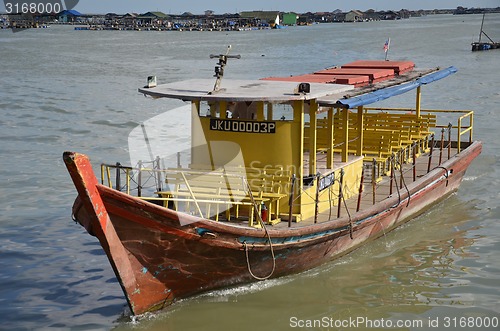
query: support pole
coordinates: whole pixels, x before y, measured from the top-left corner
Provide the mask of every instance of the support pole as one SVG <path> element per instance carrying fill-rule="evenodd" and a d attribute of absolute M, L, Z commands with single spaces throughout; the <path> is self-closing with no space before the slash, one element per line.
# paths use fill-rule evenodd
<path fill-rule="evenodd" d="M 358 157 L 363 155 L 363 143 L 364 139 L 363 122 L 364 117 L 363 114 L 363 106 L 359 106 L 357 112 L 357 128 L 358 132 L 357 149 L 356 148 Z"/>
<path fill-rule="evenodd" d="M 309 153 L 309 175 L 316 174 L 317 158 L 316 154 L 317 146 L 317 103 L 312 99 L 310 103 L 309 114 L 310 121 L 309 138 L 309 147 L 308 145 Z"/>
<path fill-rule="evenodd" d="M 448 161 L 451 157 L 451 143 L 452 125 L 453 124 L 449 123 L 448 128 Z"/>
<path fill-rule="evenodd" d="M 439 164 L 437 165 L 441 165 L 442 161 L 442 157 L 444 145 L 444 134 L 445 130 L 444 127 L 441 131 L 441 142 L 440 147 L 439 160 Z"/>
<path fill-rule="evenodd" d="M 267 106 L 267 119 L 268 121 L 272 121 L 273 119 L 273 105 L 272 103 L 268 103 Z"/>
<path fill-rule="evenodd" d="M 358 197 L 357 204 L 356 212 L 358 212 L 359 211 L 362 197 L 363 190 L 364 174 L 365 168 L 363 165 L 362 170 L 360 182 Z"/>
<path fill-rule="evenodd" d="M 392 195 L 393 191 L 394 173 L 394 153 L 391 158 L 390 173 L 391 171 L 390 180 L 390 186 L 389 195 Z"/>
<path fill-rule="evenodd" d="M 343 131 L 342 134 L 343 145 L 341 158 L 341 162 L 348 162 L 349 138 L 349 109 L 344 108 L 343 110 L 342 108 L 342 127 Z"/>
<path fill-rule="evenodd" d="M 120 171 L 121 165 L 118 161 L 116 164 L 116 184 L 115 188 L 117 191 L 121 191 L 121 185 L 120 180 L 121 182 L 120 174 L 121 176 Z"/>
<path fill-rule="evenodd" d="M 161 172 L 159 171 L 157 171 L 157 190 L 158 192 L 162 191 L 161 174 Z M 160 158 L 158 155 L 155 160 L 153 169 L 159 170 L 161 169 L 160 162 Z"/>
<path fill-rule="evenodd" d="M 291 227 L 291 225 L 293 214 L 293 207 L 294 197 L 295 187 L 296 177 L 294 173 L 291 180 L 291 189 L 289 199 L 289 212 L 288 223 L 288 227 Z"/>
<path fill-rule="evenodd" d="M 432 157 L 434 146 L 435 137 L 434 134 L 432 134 L 431 139 L 431 144 L 429 154 L 428 165 L 427 169 L 427 173 L 431 172 L 430 171 L 432 161 Z"/>
<path fill-rule="evenodd" d="M 419 118 L 421 117 L 421 86 L 418 86 L 416 90 L 416 117 Z"/>
<path fill-rule="evenodd" d="M 416 179 L 416 150 L 417 146 L 415 142 L 413 145 L 413 153 L 412 157 L 413 161 L 412 163 L 413 169 L 413 181 L 417 180 Z"/>
<path fill-rule="evenodd" d="M 333 147 L 335 143 L 334 140 L 334 128 L 333 109 L 331 106 L 328 110 L 328 140 L 327 161 L 327 166 L 326 164 L 327 169 L 333 169 L 334 157 Z"/>
<path fill-rule="evenodd" d="M 138 174 L 138 197 L 141 197 L 142 195 L 142 161 L 139 161 L 138 164 L 139 173 Z"/>
<path fill-rule="evenodd" d="M 400 172 L 399 185 L 400 183 L 399 188 L 401 189 L 403 188 L 404 178 L 403 179 L 404 173 L 403 164 L 401 164 L 399 168 Z"/>
<path fill-rule="evenodd" d="M 319 211 L 319 190 L 320 178 L 320 174 L 317 174 L 316 177 L 316 189 L 315 204 L 315 208 L 314 223 L 317 223 Z"/>
<path fill-rule="evenodd" d="M 339 190 L 338 205 L 338 209 L 337 218 L 339 218 L 341 214 L 341 210 L 343 194 L 343 183 L 344 171 L 342 168 L 340 172 L 339 186 Z"/>
<path fill-rule="evenodd" d="M 372 168 L 372 192 L 373 206 L 376 202 L 376 162 L 377 164 L 376 159 L 373 159 Z"/>
<path fill-rule="evenodd" d="M 262 101 L 258 101 L 256 105 L 256 117 L 257 121 L 264 121 L 264 102 Z"/>

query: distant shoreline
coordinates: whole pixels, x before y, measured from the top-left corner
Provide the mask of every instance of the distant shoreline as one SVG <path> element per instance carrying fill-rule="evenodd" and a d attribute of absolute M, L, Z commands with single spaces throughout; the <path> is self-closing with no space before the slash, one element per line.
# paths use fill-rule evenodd
<path fill-rule="evenodd" d="M 65 10 L 59 13 L 37 14 L 0 14 L 0 29 L 10 29 L 19 30 L 33 28 L 44 28 L 53 24 L 64 24 L 86 26 L 85 28 L 79 28 L 75 30 L 120 30 L 151 31 L 240 31 L 279 28 L 287 26 L 303 26 L 321 23 L 349 23 L 407 19 L 411 17 L 446 14 L 460 15 L 490 13 L 500 13 L 500 7 L 494 8 L 470 8 L 458 7 L 454 9 L 438 9 L 413 11 L 402 9 L 398 11 L 379 11 L 369 10 L 364 12 L 356 10 L 345 12 L 338 10 L 331 12 L 300 13 L 275 11 L 247 11 L 231 14 L 216 15 L 213 11 L 207 11 L 202 15 L 195 15 L 187 12 L 181 15 L 172 15 L 157 11 L 152 11 L 141 14 L 134 13 L 118 14 L 114 13 L 100 14 L 83 14 L 75 10 Z"/>

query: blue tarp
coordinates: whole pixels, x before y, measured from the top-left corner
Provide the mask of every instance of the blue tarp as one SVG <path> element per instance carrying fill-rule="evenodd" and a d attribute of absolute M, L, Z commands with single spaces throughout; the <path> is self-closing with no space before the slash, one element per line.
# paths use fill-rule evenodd
<path fill-rule="evenodd" d="M 65 10 L 61 11 L 58 15 L 61 16 L 79 16 L 83 15 L 79 12 L 75 10 Z"/>
<path fill-rule="evenodd" d="M 411 82 L 402 84 L 384 89 L 365 94 L 360 96 L 337 101 L 338 105 L 344 108 L 354 108 L 390 98 L 391 97 L 405 93 L 418 87 L 444 78 L 458 71 L 455 67 L 451 66 L 451 67 L 435 72 L 417 79 Z"/>

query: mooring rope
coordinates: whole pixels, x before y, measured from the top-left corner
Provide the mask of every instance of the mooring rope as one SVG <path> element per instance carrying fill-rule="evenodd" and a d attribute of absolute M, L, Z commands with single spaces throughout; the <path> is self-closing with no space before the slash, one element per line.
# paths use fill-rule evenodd
<path fill-rule="evenodd" d="M 350 239 L 353 239 L 353 227 L 351 215 L 348 207 L 346 201 L 343 191 L 342 189 L 341 191 L 341 198 L 343 202 L 345 208 L 348 215 L 349 221 Z"/>
<path fill-rule="evenodd" d="M 400 178 L 408 194 L 408 201 L 406 207 L 408 207 L 410 203 L 411 197 L 410 191 L 409 190 L 406 184 L 406 183 L 403 172 L 403 165 L 401 161 L 399 161 L 400 170 L 400 174 L 401 178 Z M 396 186 L 397 188 L 397 184 L 396 182 Z"/>
<path fill-rule="evenodd" d="M 440 169 L 438 168 L 445 170 L 445 174 L 444 175 L 446 179 L 446 186 L 448 186 L 448 183 L 449 171 L 446 167 L 442 166 L 436 166 L 436 167 L 431 170 L 431 171 L 435 169 Z"/>
<path fill-rule="evenodd" d="M 249 191 L 249 195 L 252 202 L 257 215 L 257 218 L 264 230 L 269 242 L 271 254 L 273 262 L 273 266 L 271 272 L 266 277 L 261 277 L 257 276 L 252 272 L 249 259 L 248 246 L 246 242 L 243 243 L 245 250 L 246 259 L 247 263 L 247 268 L 251 276 L 257 280 L 266 280 L 270 278 L 274 273 L 276 266 L 276 261 L 274 251 L 274 249 L 270 235 L 266 226 L 262 219 L 261 215 L 258 213 L 258 209 L 248 182 L 244 177 L 243 179 Z"/>
<path fill-rule="evenodd" d="M 391 208 L 394 208 L 400 205 L 401 201 L 401 196 L 399 188 L 398 181 L 396 177 L 396 173 L 394 170 L 395 168 L 394 163 L 397 162 L 393 159 L 395 158 L 391 158 L 391 170 L 394 181 L 394 182 L 398 196 L 398 202 L 395 206 L 391 206 Z M 399 162 L 397 163 L 401 166 Z"/>

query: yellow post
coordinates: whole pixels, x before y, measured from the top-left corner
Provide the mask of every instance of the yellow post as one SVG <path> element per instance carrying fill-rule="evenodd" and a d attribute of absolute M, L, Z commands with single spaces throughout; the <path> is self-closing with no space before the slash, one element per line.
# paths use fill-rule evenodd
<path fill-rule="evenodd" d="M 217 117 L 216 116 L 217 109 L 217 105 L 215 103 L 211 103 L 210 106 L 210 116 L 213 118 Z M 198 109 L 199 111 L 199 107 L 198 105 Z"/>
<path fill-rule="evenodd" d="M 256 118 L 259 121 L 264 121 L 264 103 L 263 101 L 259 101 L 258 103 L 257 101 Z"/>
<path fill-rule="evenodd" d="M 267 119 L 268 121 L 272 121 L 273 119 L 273 105 L 272 103 L 268 103 L 267 106 Z"/>
<path fill-rule="evenodd" d="M 458 124 L 457 141 L 457 153 L 460 153 L 461 149 L 461 133 L 462 117 L 459 117 L 458 120 Z M 452 143 L 450 142 L 449 142 L 450 144 Z"/>
<path fill-rule="evenodd" d="M 416 117 L 419 118 L 420 118 L 421 104 L 421 86 L 418 86 L 416 92 Z"/>
<path fill-rule="evenodd" d="M 327 163 L 326 167 L 329 169 L 333 169 L 334 161 L 334 156 L 333 147 L 335 143 L 334 140 L 334 125 L 333 121 L 334 111 L 333 107 L 328 108 L 328 142 L 329 144 L 327 152 Z"/>
<path fill-rule="evenodd" d="M 317 112 L 318 106 L 315 100 L 311 100 L 309 110 L 310 123 L 309 146 L 309 176 L 317 173 L 316 169 L 317 159 L 316 155 L 317 139 Z"/>
<path fill-rule="evenodd" d="M 108 183 L 108 187 L 112 188 L 111 176 L 110 167 L 108 166 L 106 166 L 107 171 Z"/>
<path fill-rule="evenodd" d="M 196 148 L 194 147 L 200 145 L 200 141 L 195 143 L 196 139 L 196 137 L 195 133 L 198 132 L 203 131 L 199 129 L 201 129 L 200 122 L 200 101 L 198 100 L 193 100 L 191 103 L 191 161 L 189 162 L 193 163 L 193 159 L 198 157 L 197 153 L 195 152 Z M 198 159 L 196 162 L 200 162 Z"/>
<path fill-rule="evenodd" d="M 101 184 L 104 185 L 105 174 L 104 176 L 105 167 L 104 164 L 101 164 Z"/>
<path fill-rule="evenodd" d="M 298 187 L 296 187 L 296 191 L 301 192 L 303 188 L 303 183 L 302 179 L 304 174 L 303 175 L 304 159 L 304 100 L 296 100 L 293 105 L 294 115 L 294 122 L 298 124 L 300 129 L 299 138 L 299 142 L 298 146 L 299 150 L 299 164 L 297 165 L 298 169 L 295 170 L 297 178 L 299 178 L 298 183 Z"/>
<path fill-rule="evenodd" d="M 193 113 L 193 115 L 198 115 L 196 116 L 197 118 L 200 114 L 199 115 L 200 107 L 200 101 L 196 100 L 194 101 L 192 101 L 191 108 L 191 109 Z"/>
<path fill-rule="evenodd" d="M 363 142 L 364 138 L 363 125 L 363 121 L 364 117 L 363 114 L 364 110 L 362 105 L 358 107 L 357 118 L 357 128 L 358 132 L 357 149 L 357 155 L 362 157 L 363 153 Z"/>
<path fill-rule="evenodd" d="M 342 129 L 343 127 L 342 137 L 343 145 L 341 159 L 342 162 L 348 162 L 348 157 L 349 131 L 349 109 L 342 109 Z"/>
<path fill-rule="evenodd" d="M 474 114 L 472 110 L 470 113 L 470 128 L 469 139 L 469 143 L 473 143 L 472 142 L 474 119 Z"/>
<path fill-rule="evenodd" d="M 219 103 L 219 107 L 220 117 L 221 119 L 225 119 L 227 118 L 226 114 L 227 108 L 227 102 L 225 101 L 220 101 Z"/>

